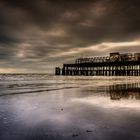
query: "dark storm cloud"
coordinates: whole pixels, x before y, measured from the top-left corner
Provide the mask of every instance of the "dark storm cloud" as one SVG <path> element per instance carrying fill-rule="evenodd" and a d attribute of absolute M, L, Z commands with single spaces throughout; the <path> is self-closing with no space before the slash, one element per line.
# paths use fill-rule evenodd
<path fill-rule="evenodd" d="M 99 55 L 108 53 L 110 51 L 138 51 L 138 45 L 134 42 L 140 39 L 140 19 L 139 15 L 140 11 L 140 4 L 139 0 L 129 0 L 125 1 L 119 0 L 73 0 L 69 1 L 65 0 L 1 0 L 0 3 L 0 55 L 1 63 L 3 63 L 5 68 L 12 67 L 18 69 L 19 67 L 28 69 L 26 71 L 32 71 L 37 65 L 39 66 L 38 71 L 43 71 L 50 68 L 63 62 L 67 62 L 85 53 L 92 55 Z M 127 48 L 122 45 L 115 45 L 111 47 L 107 47 L 107 45 L 101 45 L 105 42 L 132 42 L 132 48 L 129 44 Z M 102 47 L 105 50 L 102 53 Z"/>

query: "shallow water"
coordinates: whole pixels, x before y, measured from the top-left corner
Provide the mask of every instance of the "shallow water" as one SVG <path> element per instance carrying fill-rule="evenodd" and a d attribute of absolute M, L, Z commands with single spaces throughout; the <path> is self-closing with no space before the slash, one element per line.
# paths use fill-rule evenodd
<path fill-rule="evenodd" d="M 134 140 L 140 140 L 140 77 L 78 77 L 72 77 L 52 76 L 40 74 L 30 74 L 26 75 L 18 74 L 0 75 L 0 140 L 67 140 L 71 139 L 86 140 L 123 140 L 127 139 Z"/>

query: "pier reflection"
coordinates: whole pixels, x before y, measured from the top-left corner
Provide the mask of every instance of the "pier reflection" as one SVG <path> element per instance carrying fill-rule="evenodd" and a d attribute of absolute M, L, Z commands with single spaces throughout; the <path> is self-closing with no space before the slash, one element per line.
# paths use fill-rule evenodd
<path fill-rule="evenodd" d="M 116 100 L 127 99 L 131 99 L 140 100 L 140 83 L 134 83 L 130 84 L 121 84 L 108 86 L 110 87 L 107 89 L 107 93 L 109 93 L 111 101 L 112 100 Z"/>

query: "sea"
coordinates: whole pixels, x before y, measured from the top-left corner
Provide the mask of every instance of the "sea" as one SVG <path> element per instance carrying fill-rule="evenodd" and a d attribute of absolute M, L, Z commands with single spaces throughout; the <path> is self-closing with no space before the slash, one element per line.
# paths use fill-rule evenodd
<path fill-rule="evenodd" d="M 0 77 L 0 140 L 140 140 L 140 77 L 135 76 L 133 77 L 123 77 L 119 76 L 117 77 L 80 76 L 57 76 L 45 74 L 1 74 Z"/>

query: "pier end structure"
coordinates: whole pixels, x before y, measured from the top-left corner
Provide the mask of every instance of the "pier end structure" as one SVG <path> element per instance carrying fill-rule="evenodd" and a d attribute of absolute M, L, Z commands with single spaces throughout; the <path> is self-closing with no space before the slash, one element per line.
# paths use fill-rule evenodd
<path fill-rule="evenodd" d="M 55 73 L 56 75 L 73 76 L 82 76 L 80 75 L 87 76 L 140 76 L 140 53 L 125 53 L 121 54 L 118 52 L 112 52 L 114 53 L 110 53 L 109 56 L 97 57 L 90 57 L 80 58 L 76 59 L 74 63 L 68 64 L 63 64 L 63 66 L 62 68 L 56 67 Z"/>

